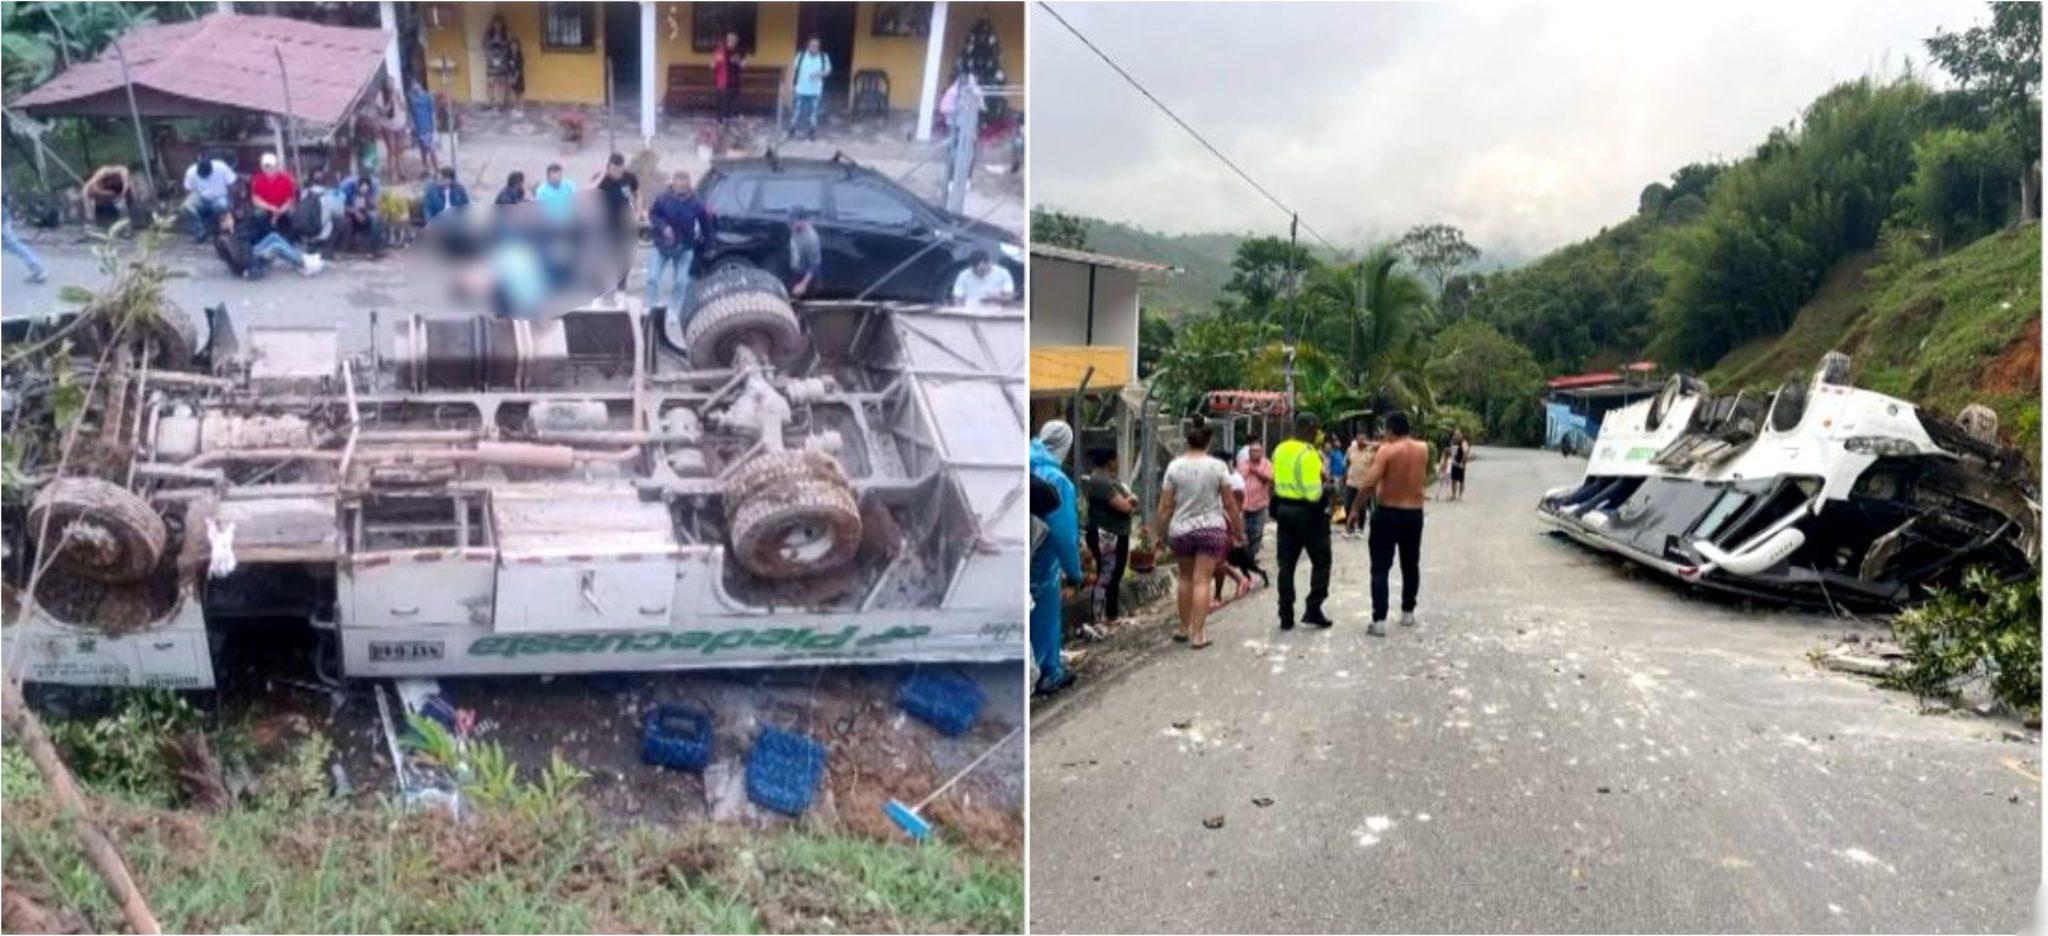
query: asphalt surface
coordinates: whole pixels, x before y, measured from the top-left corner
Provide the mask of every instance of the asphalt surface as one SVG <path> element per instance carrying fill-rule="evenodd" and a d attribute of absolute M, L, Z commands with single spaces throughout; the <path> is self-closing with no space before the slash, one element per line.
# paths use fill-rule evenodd
<path fill-rule="evenodd" d="M 1544 489 L 1577 481 L 1585 463 L 1541 452 L 1480 449 L 1466 500 L 1428 506 L 1419 627 L 1370 639 L 1366 542 L 1336 539 L 1330 631 L 1280 632 L 1270 591 L 1224 611 L 1209 624 L 1214 647 L 1195 653 L 1157 633 L 1158 649 L 1038 714 L 1031 737 L 1030 926 L 1034 932 L 2018 932 L 2040 886 L 2041 820 L 2039 739 L 2011 721 L 1968 714 L 1924 714 L 1910 697 L 1812 666 L 1804 656 L 1868 625 L 1700 599 L 1568 541 L 1543 534 L 1531 508 Z"/>

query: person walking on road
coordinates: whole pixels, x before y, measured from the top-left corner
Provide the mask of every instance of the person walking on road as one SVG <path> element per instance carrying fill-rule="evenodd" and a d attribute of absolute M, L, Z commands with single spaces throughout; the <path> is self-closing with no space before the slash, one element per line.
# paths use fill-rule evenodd
<path fill-rule="evenodd" d="M 1348 506 L 1349 500 L 1341 497 L 1348 467 L 1343 440 L 1333 433 L 1323 441 L 1324 481 L 1327 497 L 1326 503 L 1333 522 L 1337 511 Z"/>
<path fill-rule="evenodd" d="M 1120 587 L 1128 565 L 1132 520 L 1137 508 L 1137 499 L 1118 477 L 1118 457 L 1114 448 L 1094 449 L 1089 455 L 1093 471 L 1081 481 L 1081 490 L 1088 503 L 1088 527 L 1086 541 L 1095 559 L 1097 569 L 1092 594 L 1093 618 L 1099 624 L 1110 626 L 1121 621 Z"/>
<path fill-rule="evenodd" d="M 1169 544 L 1177 560 L 1176 595 L 1180 627 L 1172 637 L 1177 642 L 1188 642 L 1195 651 L 1210 646 L 1205 624 L 1210 610 L 1209 587 L 1218 564 L 1224 560 L 1233 543 L 1242 539 L 1242 518 L 1233 499 L 1227 495 L 1229 466 L 1208 452 L 1214 432 L 1206 420 L 1196 420 L 1185 430 L 1186 451 L 1169 463 L 1164 474 L 1154 531 L 1156 538 Z"/>
<path fill-rule="evenodd" d="M 1344 537 L 1354 539 L 1361 535 L 1366 525 L 1366 512 L 1369 506 L 1368 499 L 1362 497 L 1364 482 L 1372 461 L 1374 449 L 1367 433 L 1361 431 L 1355 437 L 1347 454 L 1344 480 L 1346 520 Z"/>
<path fill-rule="evenodd" d="M 1247 551 L 1254 558 L 1260 553 L 1273 487 L 1273 464 L 1266 456 L 1263 443 L 1253 442 L 1242 450 L 1237 459 L 1237 465 L 1245 484 L 1245 492 L 1243 508 Z"/>
<path fill-rule="evenodd" d="M 1385 426 L 1387 438 L 1379 448 L 1364 480 L 1364 494 L 1374 496 L 1369 539 L 1371 578 L 1372 620 L 1367 634 L 1384 637 L 1389 595 L 1388 575 L 1398 552 L 1402 581 L 1401 625 L 1413 626 L 1420 581 L 1419 565 L 1429 458 L 1428 445 L 1413 437 L 1406 412 L 1396 411 L 1388 415 Z"/>
<path fill-rule="evenodd" d="M 1451 501 L 1461 500 L 1465 489 L 1466 470 L 1470 455 L 1470 445 L 1462 430 L 1456 430 L 1447 453 L 1450 467 Z"/>
<path fill-rule="evenodd" d="M 1277 561 L 1279 620 L 1281 630 L 1291 630 L 1295 623 L 1295 568 L 1303 552 L 1308 554 L 1311 566 L 1310 585 L 1301 622 L 1324 629 L 1334 624 L 1324 613 L 1330 575 L 1330 509 L 1326 501 L 1323 456 L 1314 445 L 1319 421 L 1312 415 L 1304 413 L 1296 416 L 1293 436 L 1276 447 L 1273 459 L 1273 517 L 1278 528 Z"/>
<path fill-rule="evenodd" d="M 1075 436 L 1066 422 L 1054 419 L 1044 425 L 1030 447 L 1029 465 L 1032 476 L 1052 485 L 1059 493 L 1060 505 L 1044 518 L 1049 530 L 1045 541 L 1032 551 L 1029 577 L 1032 601 L 1029 634 L 1030 646 L 1040 675 L 1035 692 L 1048 695 L 1068 687 L 1075 679 L 1062 660 L 1063 585 L 1078 584 L 1082 579 L 1075 487 L 1062 468 Z"/>

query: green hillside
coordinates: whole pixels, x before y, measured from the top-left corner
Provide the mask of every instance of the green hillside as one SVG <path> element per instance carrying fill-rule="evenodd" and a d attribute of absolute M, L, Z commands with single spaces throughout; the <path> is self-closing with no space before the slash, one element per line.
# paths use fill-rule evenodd
<path fill-rule="evenodd" d="M 1170 235 L 1119 222 L 1085 218 L 1089 249 L 1102 253 L 1169 264 L 1186 271 L 1176 275 L 1148 278 L 1143 299 L 1146 307 L 1174 318 L 1211 309 L 1228 279 L 1238 245 L 1254 235 L 1215 233 Z"/>
<path fill-rule="evenodd" d="M 1804 306 L 1784 334 L 1750 343 L 1726 355 L 1706 376 L 1715 389 L 1769 389 L 1788 379 L 1803 378 L 1828 349 L 1852 355 L 1856 385 L 1914 401 L 1952 415 L 1970 403 L 1982 402 L 1999 412 L 2002 435 L 2032 455 L 2040 451 L 2041 231 L 2038 221 L 1994 233 L 1948 254 L 1917 262 L 1881 263 L 1875 250 L 1848 256 L 1831 270 L 1817 295 Z"/>

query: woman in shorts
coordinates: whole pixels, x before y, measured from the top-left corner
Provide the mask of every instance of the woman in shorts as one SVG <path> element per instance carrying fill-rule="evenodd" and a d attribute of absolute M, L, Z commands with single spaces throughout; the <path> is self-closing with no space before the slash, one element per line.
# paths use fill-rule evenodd
<path fill-rule="evenodd" d="M 1208 589 L 1216 568 L 1243 534 L 1242 516 L 1235 499 L 1229 497 L 1229 467 L 1208 452 L 1214 432 L 1206 421 L 1197 420 L 1185 431 L 1187 449 L 1166 467 L 1158 510 L 1157 539 L 1168 543 L 1177 560 L 1176 592 L 1180 626 L 1172 639 L 1189 643 L 1193 649 L 1205 649 L 1210 643 L 1206 635 L 1206 622 L 1210 609 Z"/>

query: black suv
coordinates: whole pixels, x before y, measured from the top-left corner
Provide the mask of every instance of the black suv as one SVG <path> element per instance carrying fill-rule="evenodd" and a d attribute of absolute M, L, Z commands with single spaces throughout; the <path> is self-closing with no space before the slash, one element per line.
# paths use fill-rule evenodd
<path fill-rule="evenodd" d="M 823 282 L 808 298 L 852 298 L 866 292 L 869 298 L 918 302 L 945 302 L 957 277 L 981 251 L 1006 268 L 1020 288 L 1024 282 L 1023 251 L 1016 236 L 993 225 L 965 218 L 929 204 L 885 175 L 840 157 L 826 160 L 767 157 L 717 162 L 700 184 L 701 196 L 715 216 L 713 243 L 698 259 L 704 274 L 729 266 L 754 266 L 785 277 L 789 268 L 789 216 L 797 208 L 811 209 L 822 249 Z"/>

